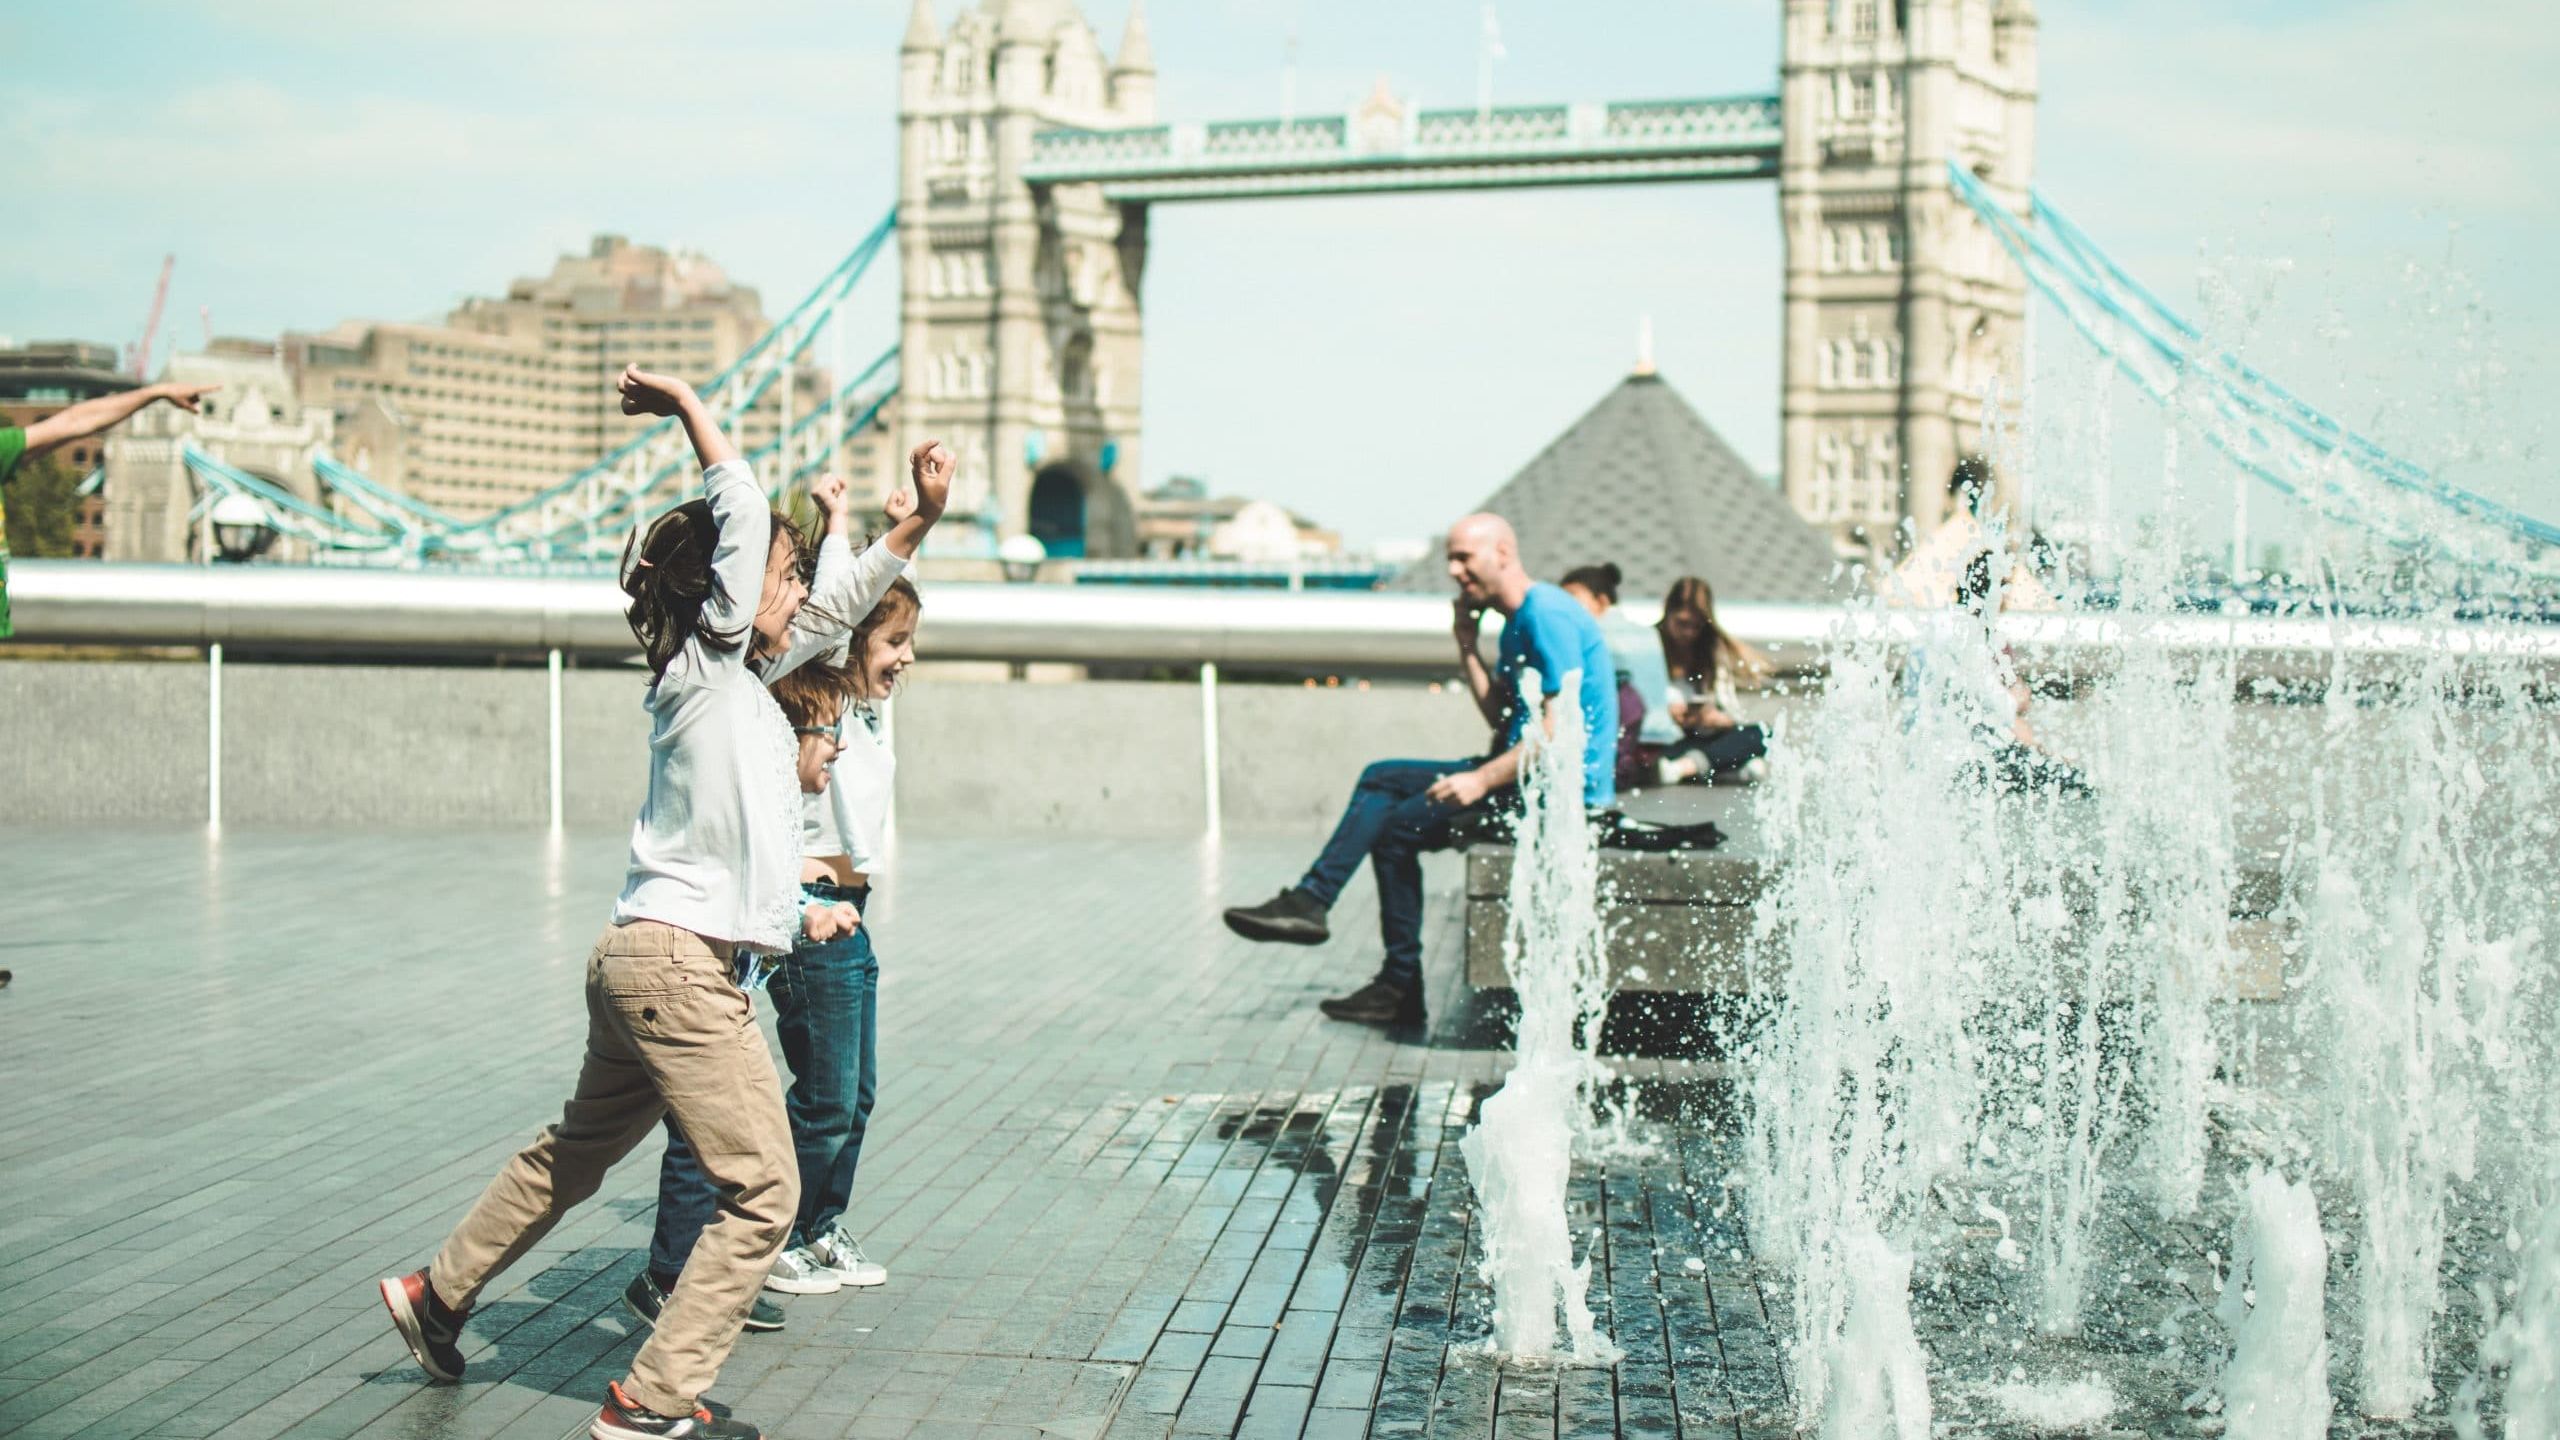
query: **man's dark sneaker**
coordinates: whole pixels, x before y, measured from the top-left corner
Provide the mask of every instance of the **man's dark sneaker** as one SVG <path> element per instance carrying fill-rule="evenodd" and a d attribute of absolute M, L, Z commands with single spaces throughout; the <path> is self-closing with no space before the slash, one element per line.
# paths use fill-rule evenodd
<path fill-rule="evenodd" d="M 1420 1025 L 1425 1017 L 1423 999 L 1418 990 L 1408 990 L 1381 980 L 1375 980 L 1349 995 L 1320 1001 L 1320 1009 L 1328 1017 L 1344 1021 L 1401 1026 Z"/>
<path fill-rule="evenodd" d="M 1224 912 L 1224 922 L 1235 933 L 1251 941 L 1314 945 L 1324 943 L 1329 937 L 1325 908 L 1303 891 L 1294 887 L 1283 890 L 1271 900 L 1256 906 L 1230 908 Z"/>
<path fill-rule="evenodd" d="M 432 1380 L 449 1384 L 461 1381 L 465 1363 L 458 1347 L 462 1317 L 445 1308 L 430 1290 L 425 1269 L 406 1276 L 381 1280 L 380 1291 L 395 1326 L 412 1355 Z"/>
<path fill-rule="evenodd" d="M 627 1310 L 643 1324 L 654 1326 L 668 1294 L 651 1272 L 644 1268 L 623 1291 L 623 1302 Z M 783 1307 L 759 1294 L 743 1324 L 745 1331 L 762 1333 L 775 1332 L 785 1328 L 786 1319 Z"/>
<path fill-rule="evenodd" d="M 698 1408 L 686 1416 L 665 1416 L 649 1410 L 629 1398 L 616 1382 L 610 1382 L 608 1398 L 588 1427 L 592 1440 L 762 1440 L 762 1432 L 751 1424 L 731 1418 L 717 1418 L 708 1408 Z"/>

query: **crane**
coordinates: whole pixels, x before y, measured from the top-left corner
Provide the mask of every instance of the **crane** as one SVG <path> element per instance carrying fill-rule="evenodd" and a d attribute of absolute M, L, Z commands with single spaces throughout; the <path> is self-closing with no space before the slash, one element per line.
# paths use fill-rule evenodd
<path fill-rule="evenodd" d="M 174 254 L 165 256 L 155 292 L 140 339 L 129 354 L 129 369 L 135 378 L 145 380 L 149 379 L 149 362 L 164 309 L 174 264 Z"/>

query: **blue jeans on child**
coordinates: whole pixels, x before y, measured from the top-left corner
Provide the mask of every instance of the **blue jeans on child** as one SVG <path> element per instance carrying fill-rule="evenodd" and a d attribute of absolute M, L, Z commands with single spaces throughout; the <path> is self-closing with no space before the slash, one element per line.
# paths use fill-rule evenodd
<path fill-rule="evenodd" d="M 1420 855 L 1446 847 L 1449 823 L 1462 809 L 1429 799 L 1426 791 L 1442 777 L 1475 768 L 1479 760 L 1390 760 L 1366 767 L 1333 834 L 1297 887 L 1329 910 L 1364 858 L 1370 862 L 1376 881 L 1385 957 L 1378 978 L 1411 992 L 1421 986 L 1423 893 Z M 1511 803 L 1517 792 L 1507 789 L 1488 796 L 1481 805 L 1498 808 Z"/>
<path fill-rule="evenodd" d="M 876 1090 L 876 1003 L 878 967 L 867 923 L 849 936 L 815 944 L 803 940 L 775 970 L 768 984 L 785 1061 L 794 1079 L 784 1098 L 801 1182 L 801 1199 L 789 1244 L 805 1245 L 821 1234 L 846 1211 Z M 697 1236 L 717 1211 L 718 1194 L 696 1162 L 690 1147 L 670 1119 L 650 1261 L 651 1270 L 662 1277 L 679 1274 Z M 868 890 L 814 882 L 802 886 L 806 903 L 848 903 L 866 908 Z"/>

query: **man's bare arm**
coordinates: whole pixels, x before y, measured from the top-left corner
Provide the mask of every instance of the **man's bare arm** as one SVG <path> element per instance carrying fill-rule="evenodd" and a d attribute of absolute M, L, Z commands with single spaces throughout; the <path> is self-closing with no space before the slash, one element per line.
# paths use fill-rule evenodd
<path fill-rule="evenodd" d="M 1436 782 L 1427 793 L 1434 801 L 1461 806 L 1472 805 L 1491 793 L 1517 783 L 1527 752 L 1528 740 L 1524 733 L 1522 741 L 1471 770 L 1458 772 Z M 1557 707 L 1566 698 L 1560 693 L 1546 698 L 1541 707 L 1541 724 L 1544 734 L 1552 738 L 1555 731 Z"/>
<path fill-rule="evenodd" d="M 26 427 L 26 457 L 31 459 L 71 442 L 93 436 L 121 422 L 151 404 L 164 399 L 191 413 L 198 411 L 202 396 L 220 387 L 214 385 L 161 383 L 79 402 Z"/>
<path fill-rule="evenodd" d="M 1481 657 L 1479 640 L 1481 611 L 1470 608 L 1463 599 L 1454 604 L 1453 636 L 1458 647 L 1462 676 L 1480 713 L 1488 725 L 1499 726 L 1502 722 L 1506 697 L 1496 695 L 1493 676 Z"/>

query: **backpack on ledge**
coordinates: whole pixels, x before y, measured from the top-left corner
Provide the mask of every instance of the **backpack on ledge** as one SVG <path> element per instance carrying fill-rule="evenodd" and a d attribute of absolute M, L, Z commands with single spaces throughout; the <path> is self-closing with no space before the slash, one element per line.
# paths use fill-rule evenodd
<path fill-rule="evenodd" d="M 1615 810 L 1600 813 L 1592 818 L 1598 842 L 1602 848 L 1648 853 L 1714 849 L 1726 839 L 1725 834 L 1711 820 L 1680 824 L 1660 824 L 1632 819 Z"/>

